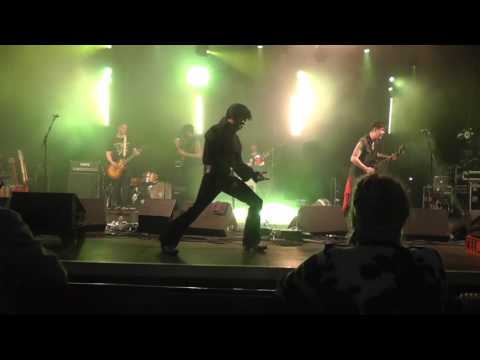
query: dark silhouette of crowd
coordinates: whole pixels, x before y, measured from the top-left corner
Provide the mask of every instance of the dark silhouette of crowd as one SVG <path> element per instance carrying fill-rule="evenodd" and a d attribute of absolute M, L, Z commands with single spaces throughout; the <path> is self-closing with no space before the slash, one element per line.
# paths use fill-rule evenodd
<path fill-rule="evenodd" d="M 409 215 L 409 201 L 401 184 L 392 178 L 375 174 L 363 178 L 358 182 L 353 199 L 352 219 L 354 229 L 349 246 L 328 245 L 322 252 L 311 257 L 280 281 L 278 292 L 292 311 L 323 313 L 371 314 L 434 313 L 443 313 L 447 300 L 447 289 L 446 276 L 441 258 L 436 250 L 429 248 L 401 246 L 402 229 Z"/>
<path fill-rule="evenodd" d="M 0 314 L 29 313 L 56 313 L 62 305 L 67 283 L 67 274 L 59 262 L 55 254 L 48 252 L 34 237 L 30 229 L 17 212 L 0 206 Z"/>

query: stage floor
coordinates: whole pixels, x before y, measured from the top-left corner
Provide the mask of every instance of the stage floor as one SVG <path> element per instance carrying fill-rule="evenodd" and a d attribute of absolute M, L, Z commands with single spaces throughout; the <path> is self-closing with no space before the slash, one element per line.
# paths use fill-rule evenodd
<path fill-rule="evenodd" d="M 163 255 L 157 238 L 133 235 L 123 236 L 109 236 L 102 233 L 87 236 L 76 254 L 60 257 L 68 271 L 72 281 L 158 284 L 167 285 L 257 288 L 274 288 L 277 281 L 289 271 L 296 267 L 312 255 L 323 250 L 326 243 L 332 242 L 344 247 L 347 243 L 341 239 L 324 238 L 315 240 L 306 240 L 302 243 L 278 240 L 267 240 L 268 249 L 265 253 L 248 254 L 243 251 L 240 232 L 225 238 L 185 237 L 179 245 L 179 255 L 175 257 Z M 445 242 L 415 241 L 405 242 L 404 246 L 423 246 L 438 249 L 450 278 L 461 275 L 462 283 L 477 283 L 480 287 L 480 256 L 471 256 L 467 254 L 463 242 Z"/>

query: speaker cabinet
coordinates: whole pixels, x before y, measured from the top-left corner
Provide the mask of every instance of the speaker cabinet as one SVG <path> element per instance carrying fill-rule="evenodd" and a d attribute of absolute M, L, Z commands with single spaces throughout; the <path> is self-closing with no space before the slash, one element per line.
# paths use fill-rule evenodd
<path fill-rule="evenodd" d="M 90 172 L 70 172 L 69 176 L 68 185 L 68 191 L 77 195 L 81 199 L 100 199 L 100 177 L 99 173 Z"/>
<path fill-rule="evenodd" d="M 300 208 L 297 219 L 298 228 L 302 231 L 314 234 L 346 234 L 348 230 L 344 215 L 341 207 L 321 206 L 305 206 Z"/>
<path fill-rule="evenodd" d="M 416 238 L 420 239 L 437 238 L 440 240 L 448 240 L 450 235 L 449 233 L 448 214 L 446 210 L 437 210 L 416 208 L 410 210 L 410 215 L 403 229 L 403 234 L 408 238 Z"/>
<path fill-rule="evenodd" d="M 139 214 L 138 218 L 139 224 L 138 230 L 140 233 L 161 234 L 167 225 L 172 215 L 176 200 L 147 199 L 145 201 L 138 210 Z"/>
<path fill-rule="evenodd" d="M 85 227 L 86 231 L 101 231 L 105 230 L 106 222 L 106 212 L 104 200 L 100 199 L 81 199 L 80 201 L 84 208 L 86 212 L 85 217 L 83 224 Z"/>
<path fill-rule="evenodd" d="M 188 235 L 194 235 L 218 237 L 226 237 L 229 230 L 233 230 L 237 228 L 237 223 L 230 204 L 222 202 L 216 202 L 209 205 L 192 224 L 187 230 L 185 234 Z"/>
<path fill-rule="evenodd" d="M 34 235 L 56 235 L 61 238 L 64 244 L 77 240 L 81 229 L 81 225 L 85 218 L 85 209 L 79 200 L 77 195 L 68 193 L 25 193 L 15 192 L 12 196 L 10 206 L 11 209 L 18 212 L 29 226 Z"/>

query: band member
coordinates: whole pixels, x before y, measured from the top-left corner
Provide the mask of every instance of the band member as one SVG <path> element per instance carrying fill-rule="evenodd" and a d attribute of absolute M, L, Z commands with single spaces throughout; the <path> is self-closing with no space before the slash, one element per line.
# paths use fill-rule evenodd
<path fill-rule="evenodd" d="M 193 200 L 196 194 L 202 174 L 201 164 L 202 152 L 200 141 L 194 133 L 194 129 L 192 125 L 189 124 L 182 127 L 180 134 L 175 140 L 177 158 L 175 164 L 176 170 L 177 170 L 175 183 L 185 189 L 184 190 L 181 197 L 184 199 Z"/>
<path fill-rule="evenodd" d="M 256 144 L 252 144 L 250 148 L 250 157 L 248 163 L 249 166 L 256 170 L 265 166 L 265 159 L 262 154 L 258 153 L 258 148 Z"/>
<path fill-rule="evenodd" d="M 137 155 L 140 153 L 132 144 L 128 138 L 128 125 L 124 123 L 118 126 L 116 134 L 111 142 L 106 154 L 106 158 L 109 164 L 116 168 L 121 167 L 121 160 L 125 160 L 133 155 Z M 129 203 L 128 198 L 130 171 L 128 164 L 118 179 L 111 179 L 112 189 L 111 200 L 110 207 L 126 207 Z"/>
<path fill-rule="evenodd" d="M 354 149 L 350 159 L 351 163 L 344 193 L 343 206 L 342 206 L 344 214 L 347 215 L 350 207 L 351 194 L 359 178 L 363 175 L 369 175 L 376 172 L 375 165 L 379 159 L 388 159 L 395 160 L 398 158 L 394 155 L 386 155 L 382 154 L 377 151 L 378 142 L 382 139 L 385 133 L 385 123 L 381 122 L 375 122 L 371 127 L 368 134 L 359 139 Z"/>
<path fill-rule="evenodd" d="M 243 104 L 233 104 L 228 108 L 225 116 L 215 125 L 210 128 L 205 135 L 205 144 L 203 156 L 204 173 L 197 197 L 192 207 L 171 223 L 165 233 L 160 236 L 163 254 L 175 255 L 179 252 L 176 248 L 184 232 L 190 225 L 217 196 L 222 191 L 249 205 L 249 210 L 245 225 L 243 241 L 245 251 L 264 251 L 267 247 L 260 245 L 261 238 L 260 229 L 260 211 L 264 202 L 244 183 L 252 178 L 257 182 L 267 180 L 264 173 L 256 172 L 242 161 L 241 152 L 241 144 L 237 133 L 252 116 L 250 110 Z"/>
<path fill-rule="evenodd" d="M 257 144 L 252 144 L 250 147 L 249 159 L 247 164 L 255 171 L 260 172 L 266 172 L 266 163 L 265 161 L 269 154 L 263 154 L 259 153 Z M 254 180 L 251 179 L 245 183 L 254 191 L 257 192 L 257 186 Z"/>

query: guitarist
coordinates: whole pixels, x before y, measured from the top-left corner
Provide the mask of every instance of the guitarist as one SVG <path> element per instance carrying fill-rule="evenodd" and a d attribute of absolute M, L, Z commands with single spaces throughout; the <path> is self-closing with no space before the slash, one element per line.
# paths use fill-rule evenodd
<path fill-rule="evenodd" d="M 128 137 L 128 125 L 124 123 L 118 126 L 116 134 L 111 142 L 107 151 L 106 152 L 106 158 L 109 164 L 115 167 L 120 167 L 120 160 L 124 160 L 134 154 L 138 155 L 139 151 L 135 148 L 133 146 Z M 111 207 L 127 207 L 128 189 L 130 174 L 128 165 L 124 170 L 119 178 L 115 180 L 111 179 L 112 182 Z"/>
<path fill-rule="evenodd" d="M 385 133 L 385 122 L 375 122 L 371 127 L 368 134 L 359 139 L 354 149 L 350 159 L 351 163 L 349 173 L 345 187 L 343 203 L 343 210 L 345 217 L 348 213 L 352 192 L 359 178 L 364 175 L 370 175 L 376 172 L 375 165 L 379 160 L 384 159 L 397 160 L 397 156 L 395 154 L 389 155 L 385 155 L 377 151 L 378 142 L 382 139 Z"/>

